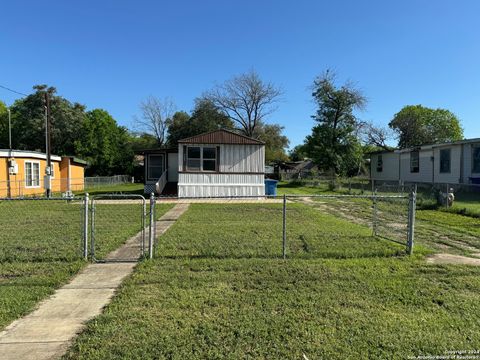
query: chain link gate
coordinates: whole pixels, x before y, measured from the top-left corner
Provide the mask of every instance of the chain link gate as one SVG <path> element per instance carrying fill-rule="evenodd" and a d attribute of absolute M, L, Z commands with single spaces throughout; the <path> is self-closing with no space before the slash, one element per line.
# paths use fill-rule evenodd
<path fill-rule="evenodd" d="M 95 262 L 135 262 L 147 255 L 151 256 L 150 244 L 153 243 L 154 229 L 154 208 L 155 202 L 150 201 L 150 205 L 147 212 L 147 200 L 141 195 L 102 194 L 91 197 L 89 209 L 85 211 L 85 215 L 90 217 L 84 229 L 84 246 L 90 245 L 90 259 Z M 83 255 L 87 258 L 88 251 L 85 247 Z M 88 203 L 88 194 L 85 199 Z"/>

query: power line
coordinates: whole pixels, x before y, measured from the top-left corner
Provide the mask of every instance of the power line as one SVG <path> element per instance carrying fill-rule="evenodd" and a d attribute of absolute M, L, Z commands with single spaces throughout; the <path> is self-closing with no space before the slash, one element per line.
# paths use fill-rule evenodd
<path fill-rule="evenodd" d="M 29 96 L 28 94 L 22 93 L 14 90 L 2 85 L 0 85 L 0 88 L 2 88 L 11 92 L 21 95 L 25 96 Z"/>

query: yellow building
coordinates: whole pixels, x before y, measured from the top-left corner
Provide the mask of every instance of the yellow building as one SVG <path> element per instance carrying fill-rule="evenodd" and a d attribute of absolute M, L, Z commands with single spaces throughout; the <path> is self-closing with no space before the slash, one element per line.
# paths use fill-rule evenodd
<path fill-rule="evenodd" d="M 8 197 L 31 196 L 41 195 L 45 193 L 44 178 L 46 166 L 46 154 L 40 152 L 16 150 L 0 150 L 0 197 Z M 77 158 L 65 156 L 63 157 L 52 155 L 51 162 L 53 171 L 51 181 L 51 190 L 53 194 L 60 195 L 72 191 L 80 191 L 84 189 L 84 170 L 87 162 Z"/>

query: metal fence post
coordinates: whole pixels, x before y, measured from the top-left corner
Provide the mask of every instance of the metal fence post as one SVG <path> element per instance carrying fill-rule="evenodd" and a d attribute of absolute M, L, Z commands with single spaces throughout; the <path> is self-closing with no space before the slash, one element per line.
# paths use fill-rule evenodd
<path fill-rule="evenodd" d="M 282 241 L 283 249 L 282 253 L 283 255 L 283 259 L 286 259 L 286 236 L 287 238 L 286 231 L 286 196 L 284 193 L 283 198 L 283 243 Z"/>
<path fill-rule="evenodd" d="M 410 195 L 409 207 L 408 222 L 408 233 L 407 248 L 407 252 L 410 256 L 413 252 L 413 250 L 415 231 L 415 220 L 417 193 L 417 186 L 415 185 Z"/>
<path fill-rule="evenodd" d="M 372 224 L 372 230 L 373 236 L 377 236 L 377 220 L 378 215 L 377 206 L 377 196 L 376 198 L 377 193 L 377 189 L 374 189 L 373 193 L 372 202 L 373 200 L 373 205 Z"/>
<path fill-rule="evenodd" d="M 85 192 L 84 203 L 84 211 L 83 216 L 84 220 L 83 227 L 83 256 L 86 261 L 88 258 L 88 233 L 89 213 L 89 194 Z"/>
<path fill-rule="evenodd" d="M 91 216 L 91 228 L 90 226 L 91 237 L 90 241 L 91 245 L 91 249 L 90 253 L 92 261 L 93 260 L 95 260 L 95 204 L 94 200 L 92 200 L 91 209 L 90 208 Z"/>
<path fill-rule="evenodd" d="M 145 238 L 146 216 L 147 212 L 146 211 L 146 203 L 145 199 L 143 199 L 142 210 L 142 245 L 141 243 L 142 251 L 142 257 L 145 256 Z"/>
<path fill-rule="evenodd" d="M 150 196 L 150 212 L 149 233 L 149 259 L 153 259 L 154 232 L 154 228 L 155 224 L 154 217 L 155 197 L 154 193 L 152 192 Z"/>

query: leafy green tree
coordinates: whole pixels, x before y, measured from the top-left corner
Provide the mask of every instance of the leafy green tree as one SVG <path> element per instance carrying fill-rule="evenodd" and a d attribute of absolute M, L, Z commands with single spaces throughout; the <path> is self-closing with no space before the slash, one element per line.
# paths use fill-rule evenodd
<path fill-rule="evenodd" d="M 6 104 L 4 102 L 0 101 L 0 149 L 7 149 L 9 145 L 8 134 L 8 113 Z"/>
<path fill-rule="evenodd" d="M 317 123 L 312 130 L 312 134 L 306 137 L 305 150 L 308 156 L 322 169 L 336 175 L 356 175 L 360 170 L 363 155 L 360 142 L 358 137 L 359 123 L 353 111 L 363 109 L 367 101 L 362 93 L 351 84 L 347 83 L 339 87 L 335 83 L 335 76 L 327 70 L 323 75 L 314 80 L 312 95 L 318 107 L 316 113 L 313 117 Z"/>
<path fill-rule="evenodd" d="M 157 148 L 158 146 L 157 138 L 155 136 L 148 133 L 130 133 L 130 141 L 133 151 L 137 151 Z"/>
<path fill-rule="evenodd" d="M 195 106 L 191 116 L 184 111 L 175 113 L 168 128 L 168 145 L 175 147 L 177 144 L 178 140 L 222 128 L 230 129 L 234 129 L 234 125 L 232 121 L 217 108 L 211 101 L 204 99 L 196 99 Z"/>
<path fill-rule="evenodd" d="M 398 134 L 398 147 L 405 148 L 430 144 L 454 141 L 463 139 L 463 131 L 459 119 L 451 112 L 445 109 L 433 109 L 425 107 L 421 105 L 410 105 L 402 108 L 389 123 L 389 127 Z"/>
<path fill-rule="evenodd" d="M 131 139 L 127 129 L 119 125 L 107 111 L 100 109 L 95 109 L 86 113 L 86 117 L 81 130 L 79 138 L 75 143 L 76 153 L 81 157 L 85 159 L 89 164 L 86 171 L 87 175 L 100 175 L 131 174 L 133 169 L 133 162 L 134 154 L 131 145 Z"/>
<path fill-rule="evenodd" d="M 52 153 L 60 155 L 73 155 L 75 150 L 74 144 L 77 139 L 85 117 L 85 107 L 78 103 L 72 103 L 64 98 L 56 95 L 56 88 L 45 85 L 39 85 L 32 87 L 37 91 L 30 95 L 15 101 L 11 108 L 12 116 L 12 139 L 13 147 L 17 149 L 45 151 L 45 93 L 49 94 L 50 102 L 52 127 L 51 128 L 51 135 Z"/>
<path fill-rule="evenodd" d="M 279 161 L 285 161 L 289 159 L 284 148 L 288 147 L 289 141 L 287 137 L 282 134 L 284 127 L 277 124 L 266 124 L 260 123 L 257 127 L 255 131 L 254 137 L 264 142 L 265 142 L 265 160 L 267 163 Z"/>
<path fill-rule="evenodd" d="M 298 144 L 300 145 L 296 145 L 292 150 L 290 150 L 288 155 L 290 160 L 293 161 L 302 161 L 306 158 L 308 157 L 307 154 L 307 150 L 305 144 Z"/>

